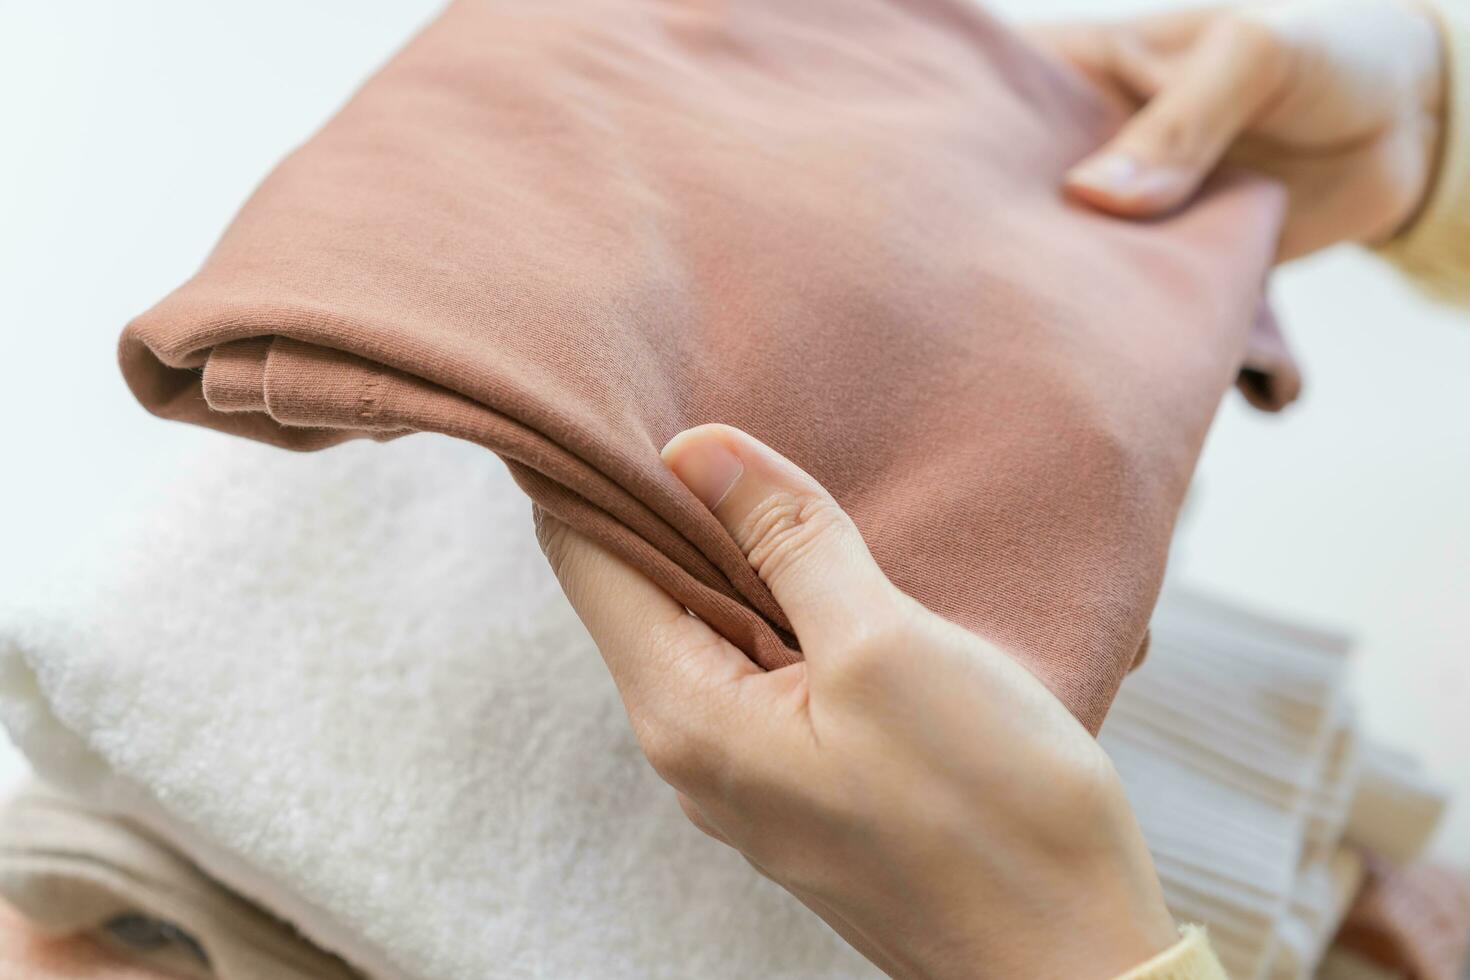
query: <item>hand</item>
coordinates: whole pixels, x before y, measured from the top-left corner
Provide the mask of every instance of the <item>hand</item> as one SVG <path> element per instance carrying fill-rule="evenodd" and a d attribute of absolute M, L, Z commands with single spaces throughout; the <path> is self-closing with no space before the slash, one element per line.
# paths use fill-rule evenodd
<path fill-rule="evenodd" d="M 732 534 L 791 620 L 806 662 L 767 673 L 628 565 L 565 526 L 543 518 L 540 539 L 564 588 L 606 659 L 642 748 L 700 830 L 740 851 L 757 869 L 784 886 L 879 967 L 895 977 L 1112 977 L 1178 941 L 1145 846 L 1109 758 L 1043 684 L 993 645 L 927 611 L 885 579 L 851 520 L 810 476 L 749 436 L 724 426 L 702 426 L 677 436 L 663 451 L 664 461 Z"/>
<path fill-rule="evenodd" d="M 1078 198 L 1102 210 L 1133 218 L 1164 214 L 1187 200 L 1223 159 L 1282 178 L 1290 195 L 1280 252 L 1282 261 L 1343 241 L 1374 243 L 1390 238 L 1413 218 L 1426 194 L 1436 166 L 1445 84 L 1438 24 L 1427 10 L 1407 0 L 1299 0 L 1271 5 L 1220 7 L 1105 24 L 1070 24 L 1041 29 L 1037 37 L 1105 89 L 1140 109 L 1111 141 L 1068 174 L 1066 188 Z"/>

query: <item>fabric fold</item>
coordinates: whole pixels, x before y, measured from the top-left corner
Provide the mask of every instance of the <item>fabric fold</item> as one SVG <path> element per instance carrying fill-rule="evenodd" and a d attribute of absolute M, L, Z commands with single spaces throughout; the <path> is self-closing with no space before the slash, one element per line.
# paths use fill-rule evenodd
<path fill-rule="evenodd" d="M 8 980 L 32 980 L 43 977 L 47 980 L 180 980 L 179 975 L 163 972 L 153 967 L 138 963 L 84 936 L 47 937 L 28 920 L 0 900 L 0 976 Z"/>
<path fill-rule="evenodd" d="M 1066 167 L 1104 140 L 1123 116 L 1081 79 L 963 0 L 761 0 L 735 5 L 457 0 L 258 188 L 197 275 L 124 331 L 120 364 L 136 395 L 152 412 L 303 450 L 427 429 L 467 439 L 500 453 L 538 507 L 586 533 L 638 567 L 767 668 L 800 656 L 781 611 L 724 530 L 659 463 L 658 448 L 682 428 L 717 421 L 747 429 L 811 471 L 853 515 L 888 575 L 936 612 L 1009 648 L 1093 730 L 1141 648 L 1179 504 L 1217 402 L 1242 370 L 1253 401 L 1277 408 L 1296 391 L 1296 370 L 1270 332 L 1253 327 L 1283 203 L 1274 184 L 1241 175 L 1223 177 L 1182 213 L 1146 225 L 1113 220 L 1068 203 L 1057 191 Z"/>
<path fill-rule="evenodd" d="M 160 840 L 76 797 L 34 783 L 18 791 L 0 807 L 0 895 L 48 936 L 86 936 L 166 975 L 213 980 L 353 980 L 360 975 L 335 958 L 316 950 L 289 926 L 227 891 Z"/>
<path fill-rule="evenodd" d="M 846 980 L 878 974 L 795 900 L 693 828 L 642 757 L 600 658 L 539 554 L 521 496 L 504 470 L 473 444 L 423 437 L 302 456 L 236 440 L 205 441 L 177 472 L 157 474 L 156 504 L 102 550 L 130 556 L 124 567 L 85 560 L 44 570 L 0 612 L 0 720 L 46 780 L 169 845 L 226 889 L 278 917 L 369 975 L 392 980 L 475 980 L 499 974 L 621 978 L 796 976 Z M 1233 978 L 1303 976 L 1334 924 L 1355 868 L 1335 846 L 1355 757 L 1370 775 L 1354 798 L 1347 836 L 1412 859 L 1444 798 L 1426 778 L 1376 746 L 1350 751 L 1345 640 L 1176 588 L 1160 602 L 1149 661 L 1127 679 L 1101 736 L 1126 785 L 1176 917 L 1206 925 Z"/>

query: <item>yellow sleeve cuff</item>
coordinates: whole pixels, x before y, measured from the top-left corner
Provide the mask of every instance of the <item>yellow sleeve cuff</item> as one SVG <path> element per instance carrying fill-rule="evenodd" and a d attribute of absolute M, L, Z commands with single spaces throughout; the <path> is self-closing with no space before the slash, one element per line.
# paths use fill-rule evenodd
<path fill-rule="evenodd" d="M 1464 0 L 1441 0 L 1430 7 L 1441 25 L 1446 77 L 1444 124 L 1438 170 L 1422 212 L 1410 227 L 1380 248 L 1381 254 L 1392 261 L 1428 292 L 1451 302 L 1470 303 L 1470 14 Z"/>
<path fill-rule="evenodd" d="M 1117 980 L 1228 980 L 1225 971 L 1210 945 L 1206 930 L 1200 926 L 1189 925 L 1181 928 L 1181 939 L 1173 946 L 1141 965 L 1120 976 Z"/>

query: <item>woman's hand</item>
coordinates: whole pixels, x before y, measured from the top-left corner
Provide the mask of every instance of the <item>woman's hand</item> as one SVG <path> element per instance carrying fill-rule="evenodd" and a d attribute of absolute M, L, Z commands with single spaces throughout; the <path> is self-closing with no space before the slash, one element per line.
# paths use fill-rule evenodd
<path fill-rule="evenodd" d="M 1111 977 L 1136 965 L 1178 940 L 1153 867 L 1112 765 L 1097 744 L 1044 686 L 996 647 L 927 611 L 884 578 L 850 519 L 812 478 L 756 440 L 726 426 L 704 426 L 679 435 L 663 450 L 666 463 L 733 535 L 787 614 L 804 650 L 806 662 L 767 673 L 629 566 L 563 525 L 544 519 L 540 539 L 566 591 L 605 657 L 644 751 L 699 829 L 739 850 L 758 870 L 782 884 L 878 966 L 898 977 Z"/>
<path fill-rule="evenodd" d="M 1223 159 L 1280 177 L 1289 190 L 1289 209 L 1280 249 L 1283 261 L 1343 241 L 1374 243 L 1388 239 L 1415 215 L 1433 179 L 1440 135 L 1445 71 L 1437 22 L 1425 8 L 1409 0 L 1298 0 L 1268 5 L 1220 7 L 1112 23 L 1059 25 L 1037 31 L 1040 40 L 1105 88 L 1141 108 L 1112 141 L 1069 173 L 1066 187 L 1079 199 L 1121 216 L 1146 218 L 1182 204 Z"/>

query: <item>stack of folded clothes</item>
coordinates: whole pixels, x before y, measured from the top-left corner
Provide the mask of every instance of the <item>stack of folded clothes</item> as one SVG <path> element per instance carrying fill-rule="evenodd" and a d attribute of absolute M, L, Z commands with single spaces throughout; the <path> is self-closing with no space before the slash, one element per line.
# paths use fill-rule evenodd
<path fill-rule="evenodd" d="M 43 780 L 0 813 L 0 891 L 32 927 L 173 975 L 475 979 L 491 975 L 860 977 L 873 971 L 790 898 L 694 831 L 639 757 L 608 677 L 536 549 L 527 499 L 619 554 L 767 668 L 801 657 L 784 615 L 731 538 L 660 462 L 657 447 L 686 426 L 719 420 L 746 429 L 809 469 L 853 516 L 889 577 L 933 610 L 998 642 L 1095 732 L 1144 650 L 1175 521 L 1216 406 L 1233 384 L 1266 410 L 1292 401 L 1300 379 L 1261 297 L 1281 219 L 1281 189 L 1249 174 L 1223 173 L 1180 213 L 1146 224 L 1112 220 L 1069 202 L 1058 191 L 1065 170 L 1111 135 L 1127 111 L 966 0 L 751 0 L 738 4 L 671 4 L 655 0 L 457 0 L 254 193 L 196 276 L 126 328 L 120 358 L 130 389 L 155 413 L 298 449 L 337 448 L 309 458 L 234 443 L 199 464 L 109 566 L 74 570 L 0 620 L 0 714 Z M 1360 810 L 1369 836 L 1425 822 L 1441 802 L 1413 786 L 1352 807 L 1363 757 L 1342 692 L 1342 643 L 1182 593 L 1164 600 L 1148 667 L 1127 685 L 1102 735 L 1127 778 L 1177 912 L 1210 924 L 1239 976 L 1306 976 L 1365 880 L 1342 937 L 1357 960 L 1426 976 L 1460 951 L 1465 916 L 1448 889 L 1345 848 Z"/>
<path fill-rule="evenodd" d="M 167 974 L 234 978 L 356 975 L 437 980 L 515 974 L 622 977 L 877 976 L 870 966 L 737 856 L 694 830 L 642 759 L 600 660 L 540 556 L 520 493 L 497 463 L 469 444 L 420 436 L 385 447 L 360 444 L 302 457 L 239 442 L 211 446 L 182 479 L 161 474 L 158 512 L 107 545 L 126 565 L 61 570 L 0 618 L 0 714 L 45 784 L 19 793 L 0 816 L 0 892 L 40 939 L 3 947 L 9 956 L 56 950 L 59 935 L 83 936 L 91 957 L 124 953 Z M 1125 683 L 1101 736 L 1127 783 L 1177 916 L 1207 923 L 1233 977 L 1308 977 L 1365 875 L 1373 881 L 1329 961 L 1335 976 L 1450 977 L 1470 925 L 1451 876 L 1384 872 L 1384 862 L 1415 868 L 1445 800 L 1406 760 L 1355 738 L 1342 683 L 1348 664 L 1343 641 L 1170 588 L 1155 615 L 1150 657 Z"/>

